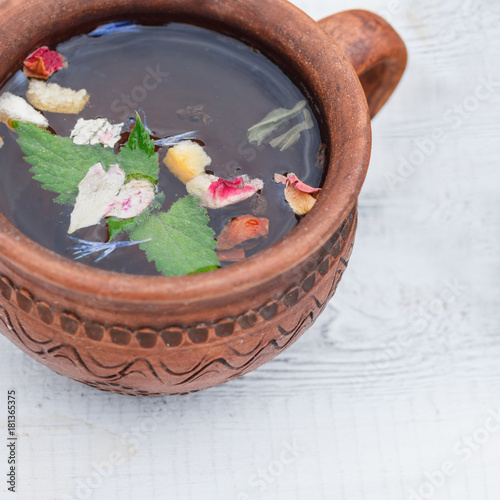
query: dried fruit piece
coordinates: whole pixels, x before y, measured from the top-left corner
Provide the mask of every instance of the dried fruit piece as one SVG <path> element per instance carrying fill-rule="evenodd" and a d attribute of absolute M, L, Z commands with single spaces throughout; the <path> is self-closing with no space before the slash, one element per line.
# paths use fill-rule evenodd
<path fill-rule="evenodd" d="M 91 120 L 87 120 L 80 118 L 77 122 L 71 133 L 71 138 L 73 138 L 73 142 L 78 145 L 89 145 L 102 144 L 106 147 L 113 147 L 120 140 L 120 134 L 124 124 L 122 123 L 112 125 L 107 119 L 102 118 Z"/>
<path fill-rule="evenodd" d="M 25 76 L 30 77 L 45 79 L 49 78 L 52 74 L 60 69 L 67 67 L 66 59 L 60 54 L 55 51 L 51 51 L 47 46 L 43 46 L 28 56 L 24 61 L 23 72 Z"/>
<path fill-rule="evenodd" d="M 291 173 L 286 176 L 279 174 L 275 174 L 275 182 L 285 184 L 285 199 L 288 202 L 294 213 L 300 216 L 304 215 L 310 211 L 316 202 L 317 195 L 321 190 L 321 188 L 314 188 L 300 181 L 294 173 Z"/>
<path fill-rule="evenodd" d="M 11 121 L 18 121 L 32 124 L 45 129 L 49 126 L 48 120 L 39 112 L 34 109 L 26 100 L 21 97 L 5 92 L 0 97 L 0 122 L 4 122 L 9 126 Z"/>
<path fill-rule="evenodd" d="M 255 193 L 263 188 L 263 181 L 259 179 L 251 179 L 246 175 L 238 176 L 232 181 L 223 179 L 214 175 L 202 174 L 195 177 L 185 185 L 189 194 L 200 199 L 200 205 L 209 208 L 216 209 L 240 202 L 253 196 Z"/>
<path fill-rule="evenodd" d="M 186 140 L 175 146 L 169 149 L 164 159 L 164 163 L 175 176 L 182 182 L 186 184 L 194 178 L 205 172 L 205 168 L 211 164 L 212 160 L 198 143 L 190 140 Z"/>
<path fill-rule="evenodd" d="M 38 109 L 45 111 L 69 114 L 77 114 L 81 112 L 88 102 L 90 97 L 86 90 L 82 89 L 78 91 L 69 88 L 65 88 L 53 83 L 48 83 L 38 80 L 31 80 L 26 96 L 29 102 Z"/>

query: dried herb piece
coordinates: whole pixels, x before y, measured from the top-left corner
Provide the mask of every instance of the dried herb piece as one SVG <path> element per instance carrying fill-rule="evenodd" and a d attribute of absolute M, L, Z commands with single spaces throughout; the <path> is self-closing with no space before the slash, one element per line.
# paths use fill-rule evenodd
<path fill-rule="evenodd" d="M 306 101 L 304 100 L 297 103 L 297 105 L 290 109 L 283 108 L 279 108 L 271 112 L 262 120 L 248 129 L 248 138 L 251 143 L 255 143 L 260 146 L 264 140 L 283 124 L 300 113 L 306 107 Z"/>
<path fill-rule="evenodd" d="M 307 109 L 303 110 L 304 121 L 296 125 L 289 130 L 285 133 L 278 137 L 270 141 L 270 145 L 275 148 L 280 148 L 280 151 L 284 151 L 290 147 L 298 141 L 302 132 L 309 129 L 313 127 L 314 125 L 311 114 Z"/>
<path fill-rule="evenodd" d="M 201 122 L 206 125 L 210 125 L 214 120 L 208 114 L 204 112 L 205 104 L 201 104 L 197 105 L 186 106 L 185 108 L 177 110 L 176 114 L 178 118 L 184 120 L 188 120 L 194 123 Z"/>
<path fill-rule="evenodd" d="M 102 260 L 111 254 L 115 249 L 119 248 L 128 247 L 144 243 L 149 240 L 141 241 L 98 242 L 95 242 L 67 236 L 78 244 L 70 248 L 73 252 L 75 260 L 80 259 L 95 253 L 102 253 L 94 262 L 96 263 Z"/>

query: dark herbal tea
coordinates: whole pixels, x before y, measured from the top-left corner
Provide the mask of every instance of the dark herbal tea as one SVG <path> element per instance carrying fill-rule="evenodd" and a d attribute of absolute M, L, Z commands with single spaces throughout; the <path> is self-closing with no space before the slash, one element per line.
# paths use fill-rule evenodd
<path fill-rule="evenodd" d="M 106 270 L 146 275 L 198 272 L 240 261 L 273 244 L 293 229 L 307 209 L 291 210 L 293 189 L 300 195 L 307 193 L 312 206 L 323 176 L 324 149 L 318 125 L 304 96 L 284 72 L 256 50 L 232 38 L 201 28 L 175 23 L 160 27 L 118 23 L 104 27 L 88 35 L 75 37 L 53 49 L 64 56 L 67 66 L 51 75 L 46 82 L 75 90 L 85 89 L 90 98 L 79 113 L 43 111 L 50 132 L 35 132 L 15 119 L 5 121 L 10 127 L 0 124 L 0 135 L 5 140 L 0 155 L 2 174 L 0 186 L 0 209 L 7 219 L 34 241 L 68 258 Z M 37 148 L 58 136 L 70 138 L 78 119 L 107 119 L 110 124 L 119 124 L 119 139 L 113 147 L 105 149 L 102 143 L 92 146 L 97 155 L 106 153 L 99 179 L 111 172 L 114 162 L 123 169 L 120 187 L 133 180 L 149 187 L 148 195 L 138 189 L 145 210 L 129 219 L 120 211 L 131 200 L 122 195 L 120 209 L 109 210 L 85 227 L 75 226 L 72 213 L 84 194 L 85 172 L 98 162 L 90 160 L 71 190 L 49 186 L 66 177 L 62 170 L 54 169 L 52 181 L 44 177 L 61 151 L 45 157 L 44 172 L 31 170 L 39 161 Z M 209 247 L 210 258 L 180 272 L 167 272 L 169 259 L 180 258 L 198 244 L 167 233 L 156 236 L 168 226 L 177 231 L 184 227 L 183 205 L 195 221 L 191 233 L 200 233 Z M 31 92 L 30 79 L 20 70 L 0 91 L 24 98 Z M 248 188 L 254 191 L 245 199 L 228 205 L 214 206 L 208 196 L 224 195 L 226 189 L 243 191 Z M 191 163 L 202 158 L 202 174 L 190 190 Z M 91 206 L 99 188 L 90 183 L 87 207 Z M 65 142 L 66 155 L 79 161 L 71 148 L 76 146 Z M 145 163 L 131 159 L 136 149 L 141 149 Z M 157 169 L 157 176 L 146 170 L 146 163 Z M 139 170 L 126 170 L 125 166 L 135 162 Z M 29 100 L 38 111 L 44 108 L 28 96 Z M 241 225 L 227 226 L 233 219 L 239 219 Z M 70 219 L 76 229 L 69 234 Z M 250 231 L 250 235 L 242 234 L 242 226 Z M 190 175 L 184 179 L 186 164 Z M 186 133 L 175 141 L 168 139 Z M 200 244 L 201 253 L 208 248 Z M 192 222 L 186 218 L 186 227 Z"/>

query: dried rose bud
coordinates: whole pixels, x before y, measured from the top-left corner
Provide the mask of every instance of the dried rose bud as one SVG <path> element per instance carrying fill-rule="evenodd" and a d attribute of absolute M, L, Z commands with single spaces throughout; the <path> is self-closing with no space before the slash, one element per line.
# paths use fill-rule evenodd
<path fill-rule="evenodd" d="M 285 184 L 285 199 L 288 202 L 294 213 L 300 216 L 307 214 L 313 207 L 316 202 L 316 198 L 322 188 L 314 188 L 300 181 L 296 175 L 291 173 L 286 176 L 279 174 L 275 174 L 275 182 Z"/>
<path fill-rule="evenodd" d="M 67 67 L 66 59 L 62 55 L 55 51 L 51 51 L 47 46 L 43 46 L 28 56 L 25 60 L 23 70 L 25 76 L 44 79 L 48 79 L 52 74 L 60 69 Z"/>

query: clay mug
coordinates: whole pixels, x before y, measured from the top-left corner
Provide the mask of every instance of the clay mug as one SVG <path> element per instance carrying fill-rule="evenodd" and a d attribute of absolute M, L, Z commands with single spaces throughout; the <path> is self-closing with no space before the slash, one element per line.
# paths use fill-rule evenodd
<path fill-rule="evenodd" d="M 406 49 L 401 39 L 383 19 L 366 11 L 347 11 L 316 22 L 285 0 L 85 0 L 8 0 L 0 5 L 0 87 L 21 65 L 24 58 L 41 44 L 53 46 L 76 34 L 85 33 L 106 22 L 129 19 L 156 24 L 171 21 L 190 23 L 228 34 L 259 49 L 287 72 L 308 98 L 317 115 L 327 149 L 327 173 L 321 194 L 313 210 L 281 241 L 244 262 L 203 274 L 180 277 L 154 277 L 125 275 L 94 269 L 61 257 L 28 239 L 0 215 L 0 331 L 23 351 L 56 372 L 93 387 L 122 394 L 147 396 L 188 393 L 220 384 L 259 367 L 296 341 L 315 321 L 335 291 L 346 268 L 353 245 L 357 219 L 356 204 L 371 155 L 371 119 L 383 105 L 400 80 L 406 64 Z"/>

